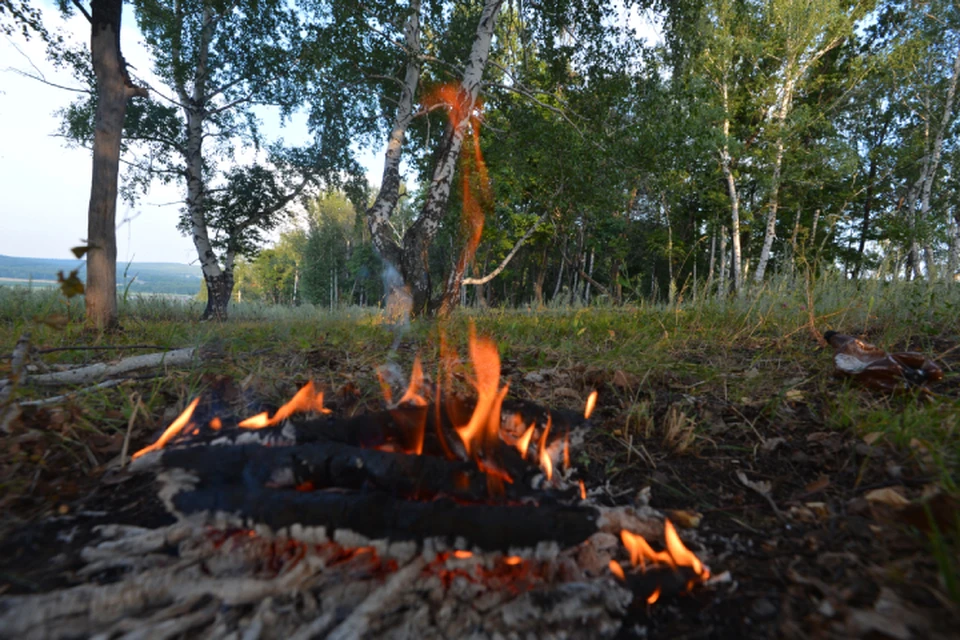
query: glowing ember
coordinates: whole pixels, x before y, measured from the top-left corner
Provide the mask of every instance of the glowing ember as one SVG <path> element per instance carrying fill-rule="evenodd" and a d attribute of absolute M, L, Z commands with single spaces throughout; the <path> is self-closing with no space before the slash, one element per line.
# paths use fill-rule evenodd
<path fill-rule="evenodd" d="M 654 603 L 659 599 L 661 592 L 661 588 L 659 585 L 654 591 L 647 599 L 647 603 L 652 605 Z"/>
<path fill-rule="evenodd" d="M 454 557 L 458 559 L 468 559 L 472 557 L 473 553 L 469 551 L 463 550 L 455 550 L 453 553 Z"/>
<path fill-rule="evenodd" d="M 503 559 L 504 564 L 511 566 L 516 566 L 522 562 L 522 558 L 515 556 L 509 556 Z"/>
<path fill-rule="evenodd" d="M 563 447 L 563 468 L 566 472 L 570 467 L 569 440 L 569 429 L 565 435 Z"/>
<path fill-rule="evenodd" d="M 608 567 L 615 576 L 622 581 L 625 580 L 625 575 L 622 566 L 618 562 L 614 560 L 610 560 Z"/>
<path fill-rule="evenodd" d="M 585 420 L 589 418 L 595 408 L 598 394 L 598 393 L 595 389 L 589 396 L 587 400 L 584 415 Z"/>
<path fill-rule="evenodd" d="M 238 424 L 239 427 L 257 429 L 277 424 L 296 413 L 313 411 L 320 413 L 331 413 L 323 405 L 323 392 L 315 392 L 314 383 L 310 381 L 296 393 L 292 399 L 280 408 L 272 418 L 265 412 L 256 415 L 246 419 Z"/>
<path fill-rule="evenodd" d="M 586 500 L 587 496 L 584 481 L 581 479 L 579 482 L 581 500 Z"/>
<path fill-rule="evenodd" d="M 174 422 L 169 425 L 169 426 L 155 443 L 144 448 L 133 454 L 132 458 L 135 459 L 151 451 L 157 450 L 163 447 L 186 427 L 190 424 L 193 413 L 199 403 L 200 397 L 193 400 Z"/>
<path fill-rule="evenodd" d="M 522 458 L 526 459 L 530 443 L 535 430 L 535 425 L 531 424 L 525 431 L 521 437 L 516 441 L 516 447 L 521 454 Z"/>
<path fill-rule="evenodd" d="M 220 430 L 222 427 L 222 423 L 219 417 L 215 417 L 210 420 L 209 425 L 210 428 L 216 431 Z"/>
<path fill-rule="evenodd" d="M 540 464 L 547 481 L 552 480 L 553 466 L 552 461 L 547 450 L 547 439 L 551 426 L 551 417 L 548 415 L 547 421 L 538 443 L 538 452 Z"/>

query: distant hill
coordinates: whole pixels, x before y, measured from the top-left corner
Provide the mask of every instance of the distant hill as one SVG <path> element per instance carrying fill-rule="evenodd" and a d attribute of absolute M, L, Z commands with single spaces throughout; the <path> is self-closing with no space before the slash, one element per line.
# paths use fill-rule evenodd
<path fill-rule="evenodd" d="M 136 262 L 128 264 L 117 263 L 117 289 L 122 292 L 127 283 L 133 280 L 128 291 L 133 294 L 140 293 L 194 295 L 199 292 L 203 281 L 200 267 L 174 263 L 163 263 Z M 63 271 L 65 275 L 74 269 L 79 269 L 78 276 L 85 281 L 85 260 L 61 259 L 24 258 L 0 255 L 0 285 L 25 285 L 32 283 L 36 286 L 48 286 L 56 281 L 58 271 Z"/>

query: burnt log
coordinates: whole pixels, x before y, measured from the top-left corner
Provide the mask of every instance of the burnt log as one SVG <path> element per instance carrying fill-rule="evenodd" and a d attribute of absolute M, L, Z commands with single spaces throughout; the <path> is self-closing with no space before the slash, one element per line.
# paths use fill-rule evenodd
<path fill-rule="evenodd" d="M 535 492 L 530 487 L 530 479 L 539 471 L 517 457 L 511 482 L 503 483 L 502 491 L 492 490 L 488 476 L 474 461 L 449 460 L 433 456 L 424 456 L 356 447 L 335 442 L 316 442 L 294 446 L 264 447 L 254 444 L 243 445 L 175 448 L 163 451 L 159 463 L 163 469 L 183 469 L 196 476 L 204 486 L 244 486 L 251 489 L 294 489 L 319 490 L 331 488 L 381 491 L 396 497 L 425 500 L 445 495 L 463 501 L 484 501 L 533 497 L 573 498 L 572 492 Z"/>
<path fill-rule="evenodd" d="M 325 535 L 332 540 L 335 531 L 347 531 L 374 540 L 397 542 L 442 539 L 451 544 L 462 539 L 470 548 L 507 553 L 517 549 L 534 549 L 542 542 L 555 542 L 562 548 L 577 545 L 598 531 L 599 511 L 593 507 L 558 505 L 525 505 L 462 504 L 447 498 L 427 502 L 399 499 L 382 492 L 328 491 L 298 492 L 236 486 L 211 486 L 196 488 L 185 487 L 170 497 L 169 505 L 183 518 L 198 514 L 219 518 L 230 517 L 236 525 L 253 528 L 261 524 L 281 534 L 296 524 L 305 529 L 323 527 Z"/>

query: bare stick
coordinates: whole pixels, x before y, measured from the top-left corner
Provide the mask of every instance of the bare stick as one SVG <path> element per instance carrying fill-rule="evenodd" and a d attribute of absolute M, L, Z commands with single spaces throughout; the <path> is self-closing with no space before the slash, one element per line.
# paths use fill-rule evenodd
<path fill-rule="evenodd" d="M 141 369 L 163 366 L 182 366 L 191 363 L 199 353 L 198 348 L 185 348 L 164 352 L 130 357 L 113 364 L 100 363 L 69 371 L 31 376 L 30 383 L 40 385 L 60 385 L 89 383 L 105 377 L 123 375 Z"/>

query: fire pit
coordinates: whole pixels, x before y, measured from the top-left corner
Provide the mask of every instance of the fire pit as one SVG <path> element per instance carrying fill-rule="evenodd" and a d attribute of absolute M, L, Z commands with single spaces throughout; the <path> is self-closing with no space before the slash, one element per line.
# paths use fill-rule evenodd
<path fill-rule="evenodd" d="M 617 633 L 631 608 L 646 607 L 701 587 L 711 575 L 700 559 L 685 546 L 673 525 L 645 503 L 616 507 L 601 505 L 602 490 L 589 492 L 569 460 L 590 424 L 596 393 L 579 414 L 507 399 L 507 387 L 500 387 L 500 360 L 493 341 L 470 334 L 473 398 L 454 393 L 449 366 L 428 386 L 418 360 L 399 401 L 384 378 L 385 410 L 348 417 L 331 414 L 311 382 L 278 410 L 240 420 L 199 411 L 196 398 L 155 443 L 134 454 L 131 471 L 153 476 L 158 497 L 177 523 L 157 529 L 105 524 L 84 551 L 80 586 L 37 596 L 11 596 L 0 601 L 0 635 L 14 637 L 102 636 L 171 637 L 184 633 L 251 638 L 611 637 Z M 666 540 L 664 551 L 656 551 L 648 541 Z"/>

